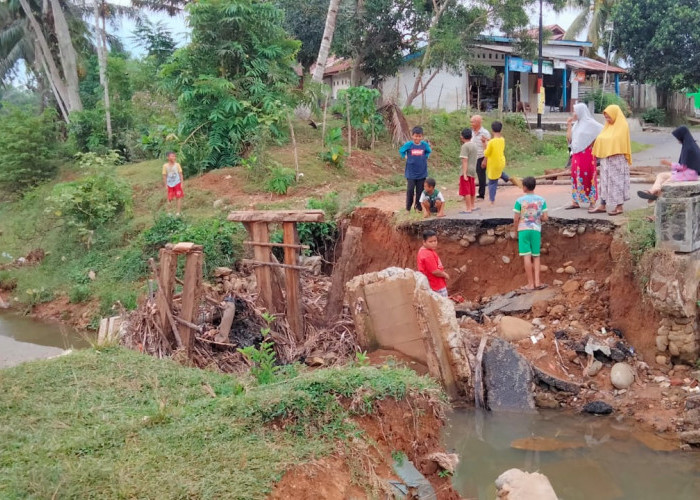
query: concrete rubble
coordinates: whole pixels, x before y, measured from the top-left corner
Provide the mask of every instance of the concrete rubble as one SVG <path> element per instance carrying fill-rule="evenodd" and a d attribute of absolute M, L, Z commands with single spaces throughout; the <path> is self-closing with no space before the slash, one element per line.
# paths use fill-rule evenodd
<path fill-rule="evenodd" d="M 412 270 L 393 267 L 384 270 L 355 277 L 346 284 L 346 301 L 354 320 L 358 341 L 362 349 L 391 348 L 426 365 L 431 375 L 442 382 L 450 398 L 463 397 L 471 392 L 471 370 L 466 348 L 457 321 L 453 303 L 430 290 L 426 277 Z"/>

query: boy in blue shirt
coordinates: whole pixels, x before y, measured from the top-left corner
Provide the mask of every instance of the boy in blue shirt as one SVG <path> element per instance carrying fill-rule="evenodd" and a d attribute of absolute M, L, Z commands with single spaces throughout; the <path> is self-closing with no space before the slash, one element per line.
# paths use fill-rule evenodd
<path fill-rule="evenodd" d="M 410 212 L 411 208 L 415 206 L 415 210 L 420 211 L 422 207 L 419 201 L 423 190 L 424 183 L 428 175 L 427 161 L 431 151 L 430 145 L 423 138 L 423 129 L 418 126 L 413 128 L 412 133 L 412 140 L 403 145 L 399 150 L 401 157 L 406 159 L 405 176 L 407 180 L 406 203 L 406 210 Z"/>
<path fill-rule="evenodd" d="M 519 255 L 524 258 L 524 265 L 527 275 L 528 285 L 523 289 L 527 290 L 544 289 L 547 285 L 540 284 L 540 261 L 541 239 L 541 223 L 548 220 L 546 201 L 540 196 L 534 194 L 536 183 L 535 177 L 527 177 L 522 180 L 524 195 L 517 199 L 514 206 L 514 225 L 518 235 Z"/>

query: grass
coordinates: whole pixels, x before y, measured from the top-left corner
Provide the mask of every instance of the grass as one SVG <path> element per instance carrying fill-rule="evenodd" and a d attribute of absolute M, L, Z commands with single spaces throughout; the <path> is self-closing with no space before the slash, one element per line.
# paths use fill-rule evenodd
<path fill-rule="evenodd" d="M 120 348 L 99 350 L 87 349 L 53 360 L 35 362 L 0 371 L 0 496 L 4 499 L 35 498 L 264 498 L 287 468 L 333 452 L 342 442 L 362 436 L 362 432 L 351 420 L 352 414 L 371 412 L 376 399 L 399 398 L 417 392 L 440 394 L 434 382 L 407 369 L 352 367 L 305 372 L 282 383 L 260 386 L 225 375 L 184 367 L 172 361 L 159 360 Z M 357 399 L 353 412 L 340 405 L 339 398 Z M 207 388 L 212 388 L 217 397 L 209 396 Z"/>

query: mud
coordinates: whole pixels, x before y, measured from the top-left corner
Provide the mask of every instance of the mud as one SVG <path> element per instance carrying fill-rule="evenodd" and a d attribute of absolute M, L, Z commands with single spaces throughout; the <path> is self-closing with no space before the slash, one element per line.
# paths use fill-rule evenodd
<path fill-rule="evenodd" d="M 444 451 L 441 441 L 441 431 L 444 421 L 442 404 L 422 397 L 407 396 L 403 401 L 388 399 L 379 402 L 370 415 L 354 417 L 354 421 L 364 432 L 363 438 L 354 442 L 352 447 L 336 454 L 287 471 L 269 498 L 275 500 L 294 498 L 322 498 L 326 500 L 344 500 L 348 498 L 383 498 L 387 495 L 368 495 L 373 489 L 375 494 L 383 491 L 383 483 L 388 479 L 397 479 L 391 468 L 392 453 L 403 452 L 430 482 L 435 490 L 439 500 L 455 500 L 461 498 L 452 487 L 449 477 L 439 477 L 437 464 L 425 458 L 432 453 Z"/>

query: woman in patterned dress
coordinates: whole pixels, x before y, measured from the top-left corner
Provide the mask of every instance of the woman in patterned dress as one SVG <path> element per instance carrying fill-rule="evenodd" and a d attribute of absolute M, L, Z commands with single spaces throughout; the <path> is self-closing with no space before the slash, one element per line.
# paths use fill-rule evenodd
<path fill-rule="evenodd" d="M 571 170 L 572 204 L 567 209 L 578 209 L 584 204 L 588 204 L 591 209 L 595 206 L 598 196 L 596 157 L 592 154 L 593 144 L 603 128 L 602 124 L 598 123 L 591 114 L 586 104 L 580 102 L 574 106 L 573 114 L 567 122 L 567 139 L 571 147 Z"/>
<path fill-rule="evenodd" d="M 623 213 L 623 204 L 630 199 L 630 183 L 631 143 L 628 123 L 620 107 L 616 105 L 610 105 L 603 111 L 607 122 L 595 142 L 592 151 L 595 156 L 601 160 L 601 172 L 599 183 L 600 190 L 599 195 L 600 203 L 597 207 L 589 209 L 589 213 L 602 213 L 607 210 L 609 216 L 615 216 Z M 607 209 L 613 207 L 611 211 Z"/>

